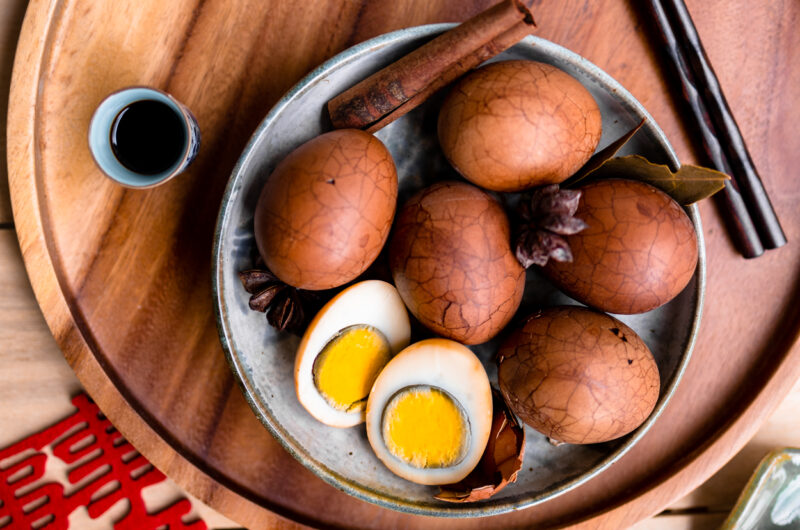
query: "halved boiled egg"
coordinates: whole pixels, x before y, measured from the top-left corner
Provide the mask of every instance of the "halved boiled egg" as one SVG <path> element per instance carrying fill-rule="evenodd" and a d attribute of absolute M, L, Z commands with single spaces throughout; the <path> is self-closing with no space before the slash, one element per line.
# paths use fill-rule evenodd
<path fill-rule="evenodd" d="M 391 357 L 408 345 L 410 338 L 410 326 L 406 308 L 395 288 L 388 283 L 377 280 L 368 280 L 356 284 L 344 290 L 327 303 L 310 323 L 298 347 L 295 362 L 295 384 L 298 400 L 310 414 L 323 423 L 336 427 L 351 427 L 364 421 L 366 400 L 374 381 Z"/>
<path fill-rule="evenodd" d="M 493 413 L 491 388 L 486 372 L 481 362 L 467 347 L 448 339 L 429 339 L 414 344 L 403 350 L 388 363 L 375 381 L 367 403 L 366 424 L 368 439 L 378 458 L 394 473 L 413 482 L 429 485 L 450 484 L 465 478 L 480 461 L 489 437 Z"/>

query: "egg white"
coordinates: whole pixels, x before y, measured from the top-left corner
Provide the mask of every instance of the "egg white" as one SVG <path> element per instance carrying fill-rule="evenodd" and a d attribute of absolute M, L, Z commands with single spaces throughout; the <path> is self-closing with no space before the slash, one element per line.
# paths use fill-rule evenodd
<path fill-rule="evenodd" d="M 369 442 L 378 458 L 394 473 L 413 482 L 428 485 L 448 484 L 457 482 L 467 476 L 479 463 L 489 438 L 493 413 L 491 387 L 485 370 L 479 359 L 466 347 L 454 341 L 436 338 L 418 342 L 408 347 L 395 356 L 385 367 L 376 380 L 370 393 L 366 409 L 366 426 Z M 391 399 L 399 390 L 416 385 L 427 385 L 445 390 L 462 406 L 469 422 L 468 449 L 463 459 L 455 465 L 441 468 L 416 468 L 392 455 L 384 442 L 382 432 L 382 413 Z"/>
<path fill-rule="evenodd" d="M 378 280 L 367 280 L 353 285 L 342 291 L 322 308 L 309 325 L 301 340 L 296 353 L 294 373 L 296 393 L 299 401 L 310 414 L 321 422 L 333 427 L 351 427 L 364 421 L 365 409 L 349 412 L 338 410 L 330 405 L 318 391 L 314 382 L 313 369 L 314 361 L 325 346 L 338 332 L 347 327 L 360 324 L 372 326 L 381 332 L 388 341 L 392 356 L 409 344 L 410 338 L 410 327 L 407 310 L 397 291 L 391 284 Z"/>

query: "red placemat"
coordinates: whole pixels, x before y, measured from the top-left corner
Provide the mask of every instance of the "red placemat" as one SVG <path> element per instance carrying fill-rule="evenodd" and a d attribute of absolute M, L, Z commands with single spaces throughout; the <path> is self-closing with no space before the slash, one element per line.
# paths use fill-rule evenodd
<path fill-rule="evenodd" d="M 121 518 L 114 522 L 114 530 L 144 530 L 157 528 L 203 530 L 207 528 L 202 520 L 183 521 L 191 509 L 190 499 L 182 498 L 163 509 L 152 513 L 148 512 L 142 496 L 142 489 L 165 480 L 166 476 L 155 468 L 123 438 L 86 394 L 79 394 L 71 400 L 78 409 L 67 418 L 0 451 L 0 528 L 65 529 L 69 527 L 69 516 L 81 506 L 85 506 L 91 519 L 96 519 L 104 514 L 121 499 L 128 499 L 129 508 Z M 67 467 L 68 485 L 44 477 L 48 459 L 59 458 Z"/>

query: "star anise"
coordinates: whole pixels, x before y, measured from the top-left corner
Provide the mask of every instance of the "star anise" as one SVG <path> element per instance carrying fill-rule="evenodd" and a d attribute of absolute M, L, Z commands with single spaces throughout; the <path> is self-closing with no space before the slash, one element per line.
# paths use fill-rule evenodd
<path fill-rule="evenodd" d="M 270 325 L 281 331 L 300 332 L 304 326 L 306 318 L 304 307 L 305 302 L 315 302 L 316 296 L 312 292 L 298 289 L 283 282 L 270 271 L 264 268 L 241 271 L 239 277 L 246 291 L 251 294 L 249 305 L 252 310 L 264 312 Z"/>
<path fill-rule="evenodd" d="M 521 199 L 517 212 L 520 220 L 516 239 L 516 258 L 526 268 L 535 265 L 544 266 L 550 258 L 560 262 L 572 262 L 572 253 L 568 243 L 564 236 L 575 234 L 589 226 L 579 218 L 574 217 L 581 195 L 579 190 L 560 189 L 557 183 L 537 188 L 529 196 Z"/>

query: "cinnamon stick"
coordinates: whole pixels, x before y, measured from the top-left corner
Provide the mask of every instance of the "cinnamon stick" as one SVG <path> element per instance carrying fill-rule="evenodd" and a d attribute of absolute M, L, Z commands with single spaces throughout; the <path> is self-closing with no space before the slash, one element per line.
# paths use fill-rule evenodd
<path fill-rule="evenodd" d="M 434 39 L 383 69 L 377 72 L 329 101 L 327 106 L 334 128 L 358 128 L 373 132 L 392 122 L 425 101 L 430 95 L 488 59 L 498 54 L 530 34 L 535 25 L 532 15 L 520 0 L 504 0 Z"/>

